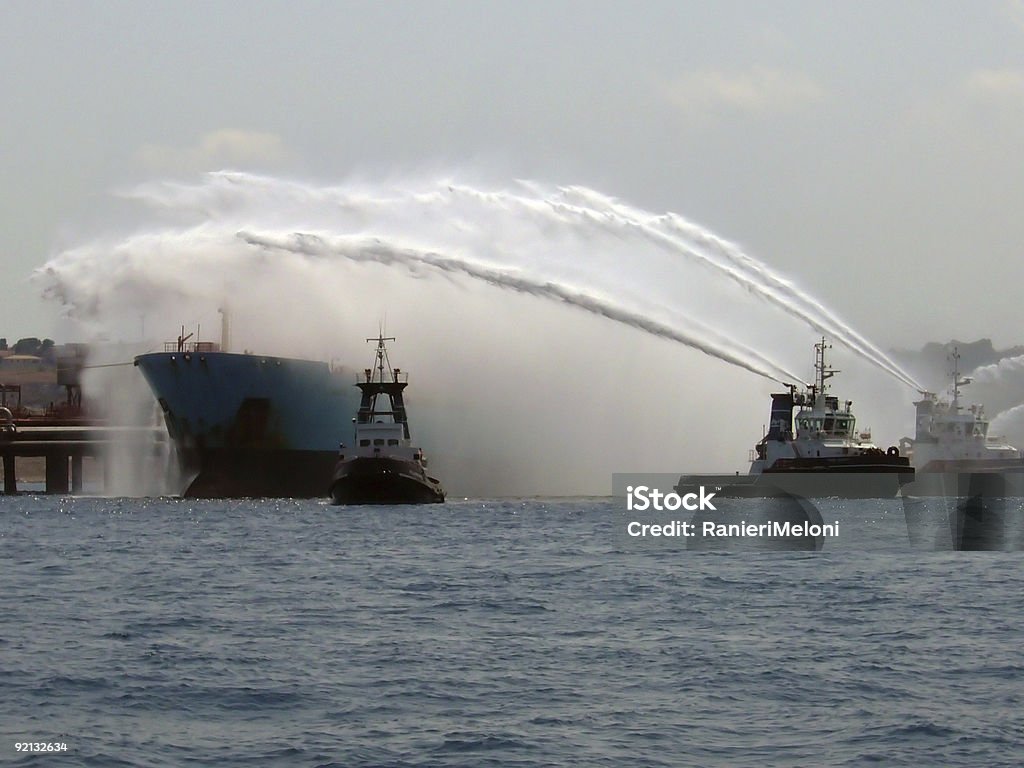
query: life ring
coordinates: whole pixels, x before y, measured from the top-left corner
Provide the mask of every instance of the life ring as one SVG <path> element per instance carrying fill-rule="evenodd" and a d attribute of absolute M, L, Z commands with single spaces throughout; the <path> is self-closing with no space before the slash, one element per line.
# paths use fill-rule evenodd
<path fill-rule="evenodd" d="M 893 457 L 898 457 L 900 452 L 896 446 L 890 446 L 887 450 L 887 455 Z"/>

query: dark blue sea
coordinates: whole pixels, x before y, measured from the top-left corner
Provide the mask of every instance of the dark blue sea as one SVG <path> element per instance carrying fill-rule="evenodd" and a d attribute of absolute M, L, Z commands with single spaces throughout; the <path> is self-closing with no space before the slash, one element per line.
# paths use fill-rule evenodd
<path fill-rule="evenodd" d="M 1019 551 L 967 552 L 912 547 L 898 503 L 846 501 L 821 517 L 840 520 L 841 532 L 816 551 L 694 548 L 679 539 L 637 540 L 623 534 L 628 517 L 618 499 L 465 500 L 429 507 L 333 507 L 318 501 L 69 498 L 41 496 L 0 497 L 0 765 L 47 766 L 1019 766 L 1024 764 L 1024 572 Z M 67 745 L 65 751 L 36 754 L 16 751 L 24 743 Z"/>

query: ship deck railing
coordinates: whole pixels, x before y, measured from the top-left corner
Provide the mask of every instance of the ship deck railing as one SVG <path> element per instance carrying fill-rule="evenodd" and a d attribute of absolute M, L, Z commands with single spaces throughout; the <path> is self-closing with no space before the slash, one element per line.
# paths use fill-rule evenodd
<path fill-rule="evenodd" d="M 164 343 L 164 352 L 174 352 L 203 353 L 216 352 L 220 351 L 220 345 L 214 342 L 193 342 L 181 343 L 174 341 Z"/>

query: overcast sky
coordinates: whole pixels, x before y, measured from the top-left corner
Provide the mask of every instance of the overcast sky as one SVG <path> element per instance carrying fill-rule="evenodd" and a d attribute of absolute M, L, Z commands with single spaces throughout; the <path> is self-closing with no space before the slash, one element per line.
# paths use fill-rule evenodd
<path fill-rule="evenodd" d="M 0 336 L 55 335 L 59 308 L 42 300 L 27 278 L 54 253 L 114 225 L 110 193 L 127 184 L 230 167 L 316 182 L 465 170 L 500 182 L 524 177 L 551 184 L 582 184 L 654 212 L 674 211 L 702 224 L 792 277 L 883 347 L 988 335 L 1000 346 L 1024 341 L 1021 294 L 1024 233 L 1024 5 L 1020 2 L 614 2 L 167 2 L 34 2 L 6 2 L 0 11 L 0 207 L 4 211 L 0 231 Z"/>

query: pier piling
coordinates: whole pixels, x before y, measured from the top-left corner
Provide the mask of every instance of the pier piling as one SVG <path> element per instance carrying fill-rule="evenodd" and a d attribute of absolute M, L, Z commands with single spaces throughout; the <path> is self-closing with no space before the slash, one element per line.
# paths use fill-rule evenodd
<path fill-rule="evenodd" d="M 80 455 L 72 455 L 71 460 L 71 494 L 81 494 L 83 487 L 83 457 Z"/>
<path fill-rule="evenodd" d="M 68 473 L 68 454 L 61 451 L 51 451 L 45 457 L 45 493 L 67 494 L 69 490 Z"/>
<path fill-rule="evenodd" d="M 15 468 L 15 456 L 12 454 L 3 454 L 3 460 L 4 482 L 4 493 L 8 495 L 12 495 L 17 493 L 17 486 Z"/>

